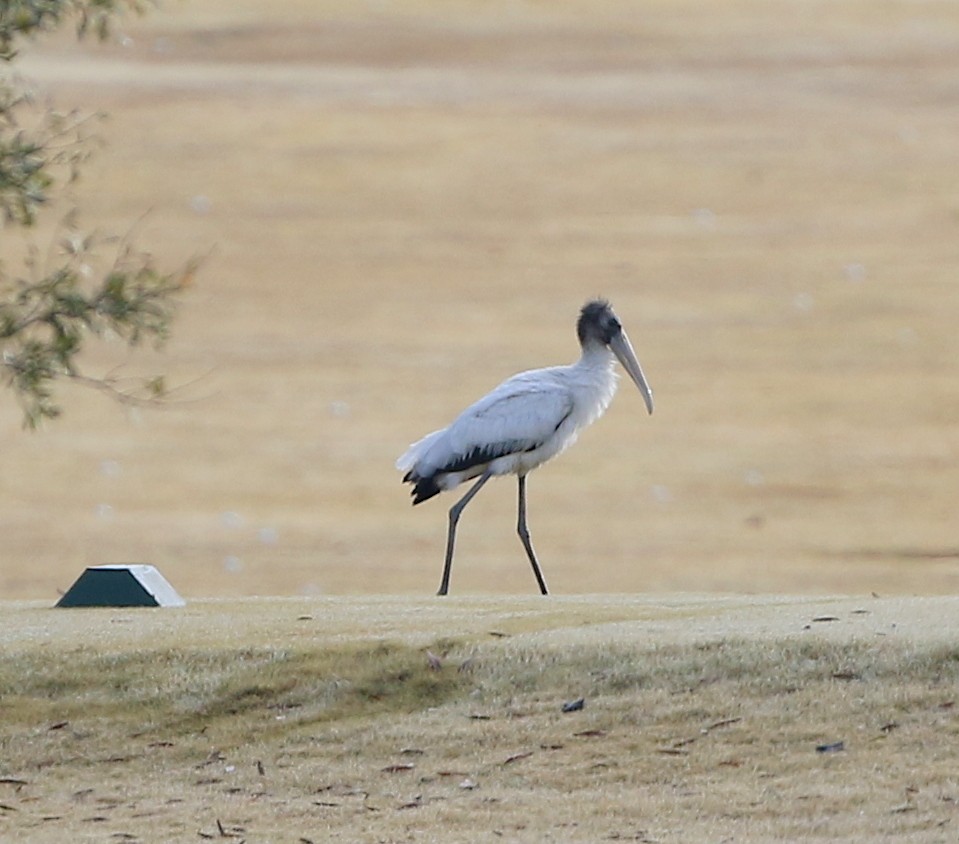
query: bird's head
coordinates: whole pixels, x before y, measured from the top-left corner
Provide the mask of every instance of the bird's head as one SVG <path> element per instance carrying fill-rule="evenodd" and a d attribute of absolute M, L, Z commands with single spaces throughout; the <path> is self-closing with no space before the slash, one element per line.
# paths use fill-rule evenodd
<path fill-rule="evenodd" d="M 650 414 L 653 412 L 653 403 L 652 392 L 626 333 L 616 315 L 607 301 L 598 299 L 587 302 L 583 307 L 577 325 L 577 333 L 580 343 L 584 350 L 592 345 L 599 344 L 607 347 L 612 351 L 642 394 L 645 403 Z"/>

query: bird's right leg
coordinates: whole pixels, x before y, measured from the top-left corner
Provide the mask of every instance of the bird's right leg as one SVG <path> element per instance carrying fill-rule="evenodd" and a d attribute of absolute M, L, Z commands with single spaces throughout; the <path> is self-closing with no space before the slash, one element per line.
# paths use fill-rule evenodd
<path fill-rule="evenodd" d="M 517 531 L 526 552 L 542 595 L 548 595 L 547 586 L 541 571 L 534 551 L 532 546 L 526 518 L 526 475 L 518 475 L 518 514 Z"/>
<path fill-rule="evenodd" d="M 487 469 L 469 490 L 449 511 L 449 525 L 444 569 L 441 584 L 437 594 L 441 596 L 447 595 L 454 549 L 456 527 L 462 511 L 492 475 Z"/>

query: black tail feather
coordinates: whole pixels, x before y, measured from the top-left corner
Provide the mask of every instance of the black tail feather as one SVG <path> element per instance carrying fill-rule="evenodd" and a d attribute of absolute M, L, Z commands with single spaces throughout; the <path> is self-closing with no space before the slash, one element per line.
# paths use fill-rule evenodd
<path fill-rule="evenodd" d="M 413 476 L 412 472 L 408 472 L 403 478 L 403 482 L 414 484 L 411 494 L 413 500 L 411 504 L 415 505 L 427 500 L 439 494 L 441 490 L 434 477 L 422 478 Z"/>

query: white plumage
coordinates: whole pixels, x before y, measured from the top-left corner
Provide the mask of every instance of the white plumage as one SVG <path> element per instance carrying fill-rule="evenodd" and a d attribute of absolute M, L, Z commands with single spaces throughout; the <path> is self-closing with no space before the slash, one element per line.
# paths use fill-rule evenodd
<path fill-rule="evenodd" d="M 574 442 L 580 430 L 601 415 L 614 395 L 617 386 L 612 354 L 602 348 L 573 365 L 528 371 L 513 376 L 462 412 L 449 427 L 433 432 L 411 446 L 397 462 L 397 468 L 403 471 L 415 470 L 416 476 L 433 479 L 440 490 L 449 490 L 489 469 L 493 475 L 527 472 L 559 453 Z M 465 462 L 472 464 L 461 469 L 450 469 Z"/>
<path fill-rule="evenodd" d="M 476 477 L 481 478 L 451 510 L 445 569 L 439 595 L 447 593 L 457 521 L 462 510 L 490 477 L 515 473 L 519 480 L 519 533 L 543 595 L 548 593 L 529 539 L 525 516 L 525 475 L 574 443 L 579 431 L 594 421 L 606 410 L 617 388 L 615 361 L 617 357 L 642 393 L 650 414 L 653 408 L 651 391 L 626 335 L 608 303 L 594 300 L 583 307 L 576 327 L 583 352 L 576 364 L 527 371 L 513 376 L 462 412 L 450 426 L 429 434 L 409 447 L 395 465 L 405 473 L 403 480 L 412 484 L 414 505 Z"/>

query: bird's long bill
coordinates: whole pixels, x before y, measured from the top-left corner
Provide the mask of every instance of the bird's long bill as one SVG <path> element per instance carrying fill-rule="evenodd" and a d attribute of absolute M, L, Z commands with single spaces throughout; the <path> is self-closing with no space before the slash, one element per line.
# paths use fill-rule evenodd
<path fill-rule="evenodd" d="M 652 391 L 649 385 L 625 331 L 620 331 L 610 342 L 610 347 L 641 393 L 649 413 L 653 413 L 653 400 Z"/>

